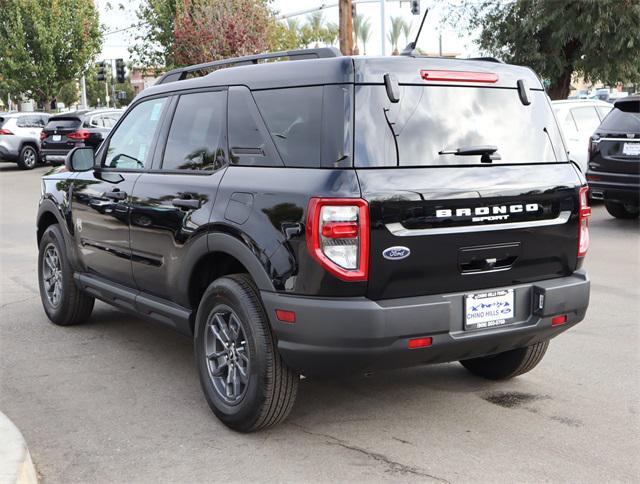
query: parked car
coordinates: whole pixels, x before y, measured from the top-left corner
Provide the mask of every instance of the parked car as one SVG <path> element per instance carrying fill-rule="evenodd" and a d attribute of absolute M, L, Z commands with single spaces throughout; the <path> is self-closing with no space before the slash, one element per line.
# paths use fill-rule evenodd
<path fill-rule="evenodd" d="M 250 56 L 173 70 L 138 96 L 96 152 L 76 147 L 66 160 L 67 171 L 45 175 L 37 222 L 39 288 L 45 312 L 53 323 L 63 326 L 86 322 L 97 298 L 165 325 L 193 339 L 197 368 L 205 398 L 215 414 L 230 428 L 248 432 L 277 424 L 292 410 L 300 375 L 327 375 L 459 360 L 472 374 L 491 379 L 507 379 L 530 371 L 541 361 L 551 339 L 583 320 L 588 305 L 590 284 L 582 265 L 589 245 L 587 183 L 569 159 L 539 76 L 528 68 L 487 61 L 400 56 L 375 58 L 342 56 L 333 48 Z M 208 68 L 216 70 L 203 78 L 191 75 Z"/>
<path fill-rule="evenodd" d="M 67 153 L 76 147 L 88 146 L 97 149 L 123 113 L 123 110 L 81 110 L 57 115 L 50 118 L 41 135 L 41 153 L 43 160 L 52 164 L 63 164 Z"/>
<path fill-rule="evenodd" d="M 602 120 L 609 112 L 613 106 L 605 101 L 584 99 L 586 100 L 566 100 L 552 101 L 551 103 L 557 119 L 560 125 L 569 153 L 569 158 L 578 163 L 583 173 L 587 172 L 589 139 Z"/>
<path fill-rule="evenodd" d="M 594 199 L 603 199 L 607 210 L 613 217 L 626 219 L 639 217 L 640 212 L 639 208 L 640 202 L 640 96 L 628 96 L 614 102 L 614 108 L 607 116 L 591 137 L 589 155 L 589 168 L 587 172 L 587 179 L 591 189 L 591 194 Z"/>
<path fill-rule="evenodd" d="M 11 113 L 0 114 L 0 161 L 16 162 L 21 169 L 31 169 L 35 167 L 39 160 L 40 134 L 42 130 L 49 118 L 49 114 L 38 112 L 13 112 Z"/>

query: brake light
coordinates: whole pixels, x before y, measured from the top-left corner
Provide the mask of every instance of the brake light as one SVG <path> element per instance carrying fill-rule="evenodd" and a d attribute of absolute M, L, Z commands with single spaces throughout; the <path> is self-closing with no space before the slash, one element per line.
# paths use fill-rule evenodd
<path fill-rule="evenodd" d="M 90 136 L 89 132 L 85 130 L 79 130 L 77 131 L 69 134 L 66 136 L 70 139 L 83 141 L 87 140 Z"/>
<path fill-rule="evenodd" d="M 0 129 L 0 135 L 13 135 L 13 134 L 10 130 L 6 129 Z"/>
<path fill-rule="evenodd" d="M 498 74 L 487 72 L 453 71 L 445 70 L 421 70 L 420 73 L 421 77 L 426 81 L 462 82 L 493 83 L 498 82 Z"/>
<path fill-rule="evenodd" d="M 588 251 L 590 239 L 588 225 L 588 221 L 591 215 L 591 208 L 588 204 L 588 186 L 580 187 L 579 194 L 579 226 L 578 249 L 577 257 L 584 257 Z"/>
<path fill-rule="evenodd" d="M 43 130 L 42 132 L 41 130 L 40 136 L 40 140 L 42 141 L 48 137 L 49 136 L 48 133 L 47 133 Z"/>
<path fill-rule="evenodd" d="M 369 251 L 369 213 L 367 201 L 360 199 L 310 198 L 307 216 L 306 235 L 307 245 L 310 255 L 327 271 L 341 280 L 350 281 L 366 281 L 368 277 Z"/>

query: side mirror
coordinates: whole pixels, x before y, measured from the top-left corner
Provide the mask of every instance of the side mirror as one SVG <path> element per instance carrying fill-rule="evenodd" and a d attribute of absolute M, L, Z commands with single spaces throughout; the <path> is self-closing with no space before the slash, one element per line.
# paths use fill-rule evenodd
<path fill-rule="evenodd" d="M 67 154 L 65 161 L 66 169 L 72 172 L 81 172 L 88 171 L 94 168 L 95 158 L 93 148 L 89 147 L 76 147 Z"/>

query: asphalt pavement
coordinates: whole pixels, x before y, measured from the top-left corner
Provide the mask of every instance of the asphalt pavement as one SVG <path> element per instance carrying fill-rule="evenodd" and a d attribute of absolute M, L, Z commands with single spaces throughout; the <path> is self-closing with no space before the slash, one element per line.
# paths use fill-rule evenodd
<path fill-rule="evenodd" d="M 488 382 L 472 376 L 457 363 L 423 367 L 334 380 L 302 380 L 295 408 L 287 421 L 273 430 L 247 435 L 231 432 L 212 415 L 200 391 L 189 339 L 98 302 L 89 325 L 59 328 L 47 322 L 37 291 L 35 221 L 41 177 L 47 167 L 24 173 L 11 164 L 0 164 L 0 408 L 22 431 L 41 479 L 44 483 L 215 482 L 355 482 L 640 482 L 640 231 L 638 221 L 620 221 L 609 216 L 602 205 L 595 207 L 591 225 L 591 247 L 586 265 L 592 280 L 591 304 L 585 321 L 553 341 L 543 362 L 530 373 L 507 382 Z"/>

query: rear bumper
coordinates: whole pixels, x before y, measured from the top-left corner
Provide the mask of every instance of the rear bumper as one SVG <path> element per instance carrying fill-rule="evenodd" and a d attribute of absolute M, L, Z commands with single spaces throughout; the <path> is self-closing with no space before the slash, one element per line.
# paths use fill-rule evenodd
<path fill-rule="evenodd" d="M 262 298 L 278 340 L 278 350 L 289 366 L 305 374 L 329 374 L 347 371 L 404 367 L 420 364 L 454 361 L 492 354 L 526 346 L 555 337 L 584 318 L 589 301 L 590 283 L 585 271 L 577 271 L 571 276 L 511 287 L 515 292 L 516 324 L 488 330 L 464 331 L 463 326 L 464 293 L 447 294 L 378 301 L 361 298 L 345 298 L 325 299 L 285 295 L 271 292 L 262 292 Z M 431 347 L 408 350 L 408 340 L 417 337 L 432 337 Z M 296 322 L 292 324 L 278 321 L 275 315 L 276 308 L 296 312 Z M 567 314 L 567 323 L 552 327 L 552 316 Z"/>
<path fill-rule="evenodd" d="M 40 156 L 41 154 L 41 159 L 45 162 L 53 163 L 58 164 L 64 164 L 66 157 L 70 150 L 59 150 L 45 149 L 41 149 Z"/>
<path fill-rule="evenodd" d="M 636 204 L 640 204 L 640 176 L 629 174 L 617 174 L 593 172 L 587 172 L 587 179 L 591 197 L 595 199 L 616 201 Z"/>

